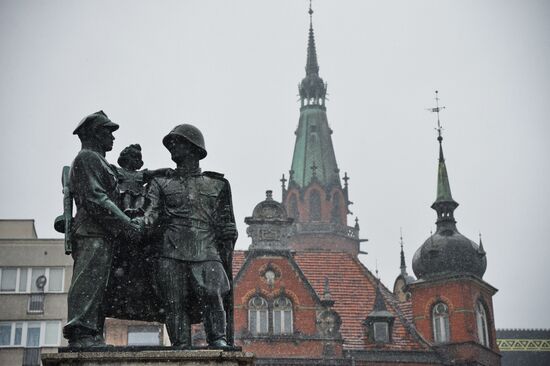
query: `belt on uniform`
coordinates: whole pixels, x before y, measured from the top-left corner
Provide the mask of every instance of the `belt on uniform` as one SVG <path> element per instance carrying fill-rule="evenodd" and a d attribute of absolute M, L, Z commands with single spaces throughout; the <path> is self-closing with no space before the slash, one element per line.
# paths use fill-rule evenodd
<path fill-rule="evenodd" d="M 213 227 L 207 222 L 202 220 L 191 218 L 170 218 L 166 220 L 167 223 L 197 228 L 206 229 L 210 229 Z"/>

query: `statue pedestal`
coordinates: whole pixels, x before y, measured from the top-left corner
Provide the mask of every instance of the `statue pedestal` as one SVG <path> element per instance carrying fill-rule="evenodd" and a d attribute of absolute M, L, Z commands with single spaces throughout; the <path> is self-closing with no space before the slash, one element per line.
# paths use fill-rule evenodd
<path fill-rule="evenodd" d="M 43 366 L 112 366 L 116 365 L 129 366 L 159 366 L 163 365 L 176 366 L 250 366 L 254 365 L 254 355 L 249 352 L 228 351 L 214 350 L 177 350 L 161 348 L 154 350 L 148 349 L 142 350 L 137 347 L 133 347 L 129 350 L 130 347 L 111 347 L 105 350 L 97 351 L 69 352 L 51 353 L 42 354 L 42 360 Z"/>

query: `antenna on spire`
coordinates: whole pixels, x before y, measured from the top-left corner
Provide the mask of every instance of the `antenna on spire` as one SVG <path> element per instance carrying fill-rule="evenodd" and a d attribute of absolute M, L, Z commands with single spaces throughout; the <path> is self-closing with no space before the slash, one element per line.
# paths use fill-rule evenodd
<path fill-rule="evenodd" d="M 441 125 L 439 112 L 447 107 L 443 106 L 439 106 L 439 101 L 438 92 L 436 89 L 435 94 L 436 107 L 426 109 L 429 111 L 437 114 L 437 126 L 436 130 L 438 131 L 438 140 L 441 144 L 442 138 L 442 131 L 443 129 Z"/>
<path fill-rule="evenodd" d="M 312 0 L 310 0 L 309 3 L 309 8 L 308 12 L 310 17 L 310 29 L 312 26 L 312 16 L 314 11 L 312 9 Z"/>

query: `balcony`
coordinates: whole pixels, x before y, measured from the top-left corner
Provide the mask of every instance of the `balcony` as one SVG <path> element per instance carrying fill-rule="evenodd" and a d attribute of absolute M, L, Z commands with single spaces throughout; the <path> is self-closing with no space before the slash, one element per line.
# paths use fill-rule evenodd
<path fill-rule="evenodd" d="M 29 314 L 43 314 L 44 312 L 44 303 L 45 295 L 42 291 L 38 293 L 33 293 L 29 296 L 27 312 Z"/>
<path fill-rule="evenodd" d="M 352 227 L 334 223 L 312 222 L 310 223 L 295 223 L 294 226 L 295 234 L 334 234 L 345 237 L 350 239 L 359 240 L 359 235 L 358 230 Z"/>

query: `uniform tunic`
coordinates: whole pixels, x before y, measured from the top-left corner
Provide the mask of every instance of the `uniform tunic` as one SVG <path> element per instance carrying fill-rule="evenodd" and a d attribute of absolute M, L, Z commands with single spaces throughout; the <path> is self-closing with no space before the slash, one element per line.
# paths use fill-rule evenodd
<path fill-rule="evenodd" d="M 82 149 L 73 161 L 70 172 L 70 188 L 77 207 L 77 211 L 72 228 L 74 241 L 72 254 L 74 261 L 73 275 L 68 295 L 68 322 L 64 329 L 65 336 L 70 339 L 77 338 L 85 335 L 94 336 L 102 334 L 104 317 L 102 308 L 109 277 L 113 254 L 113 240 L 120 232 L 124 224 L 131 220 L 117 207 L 118 195 L 116 173 L 112 166 L 108 163 L 102 154 L 89 149 Z"/>

